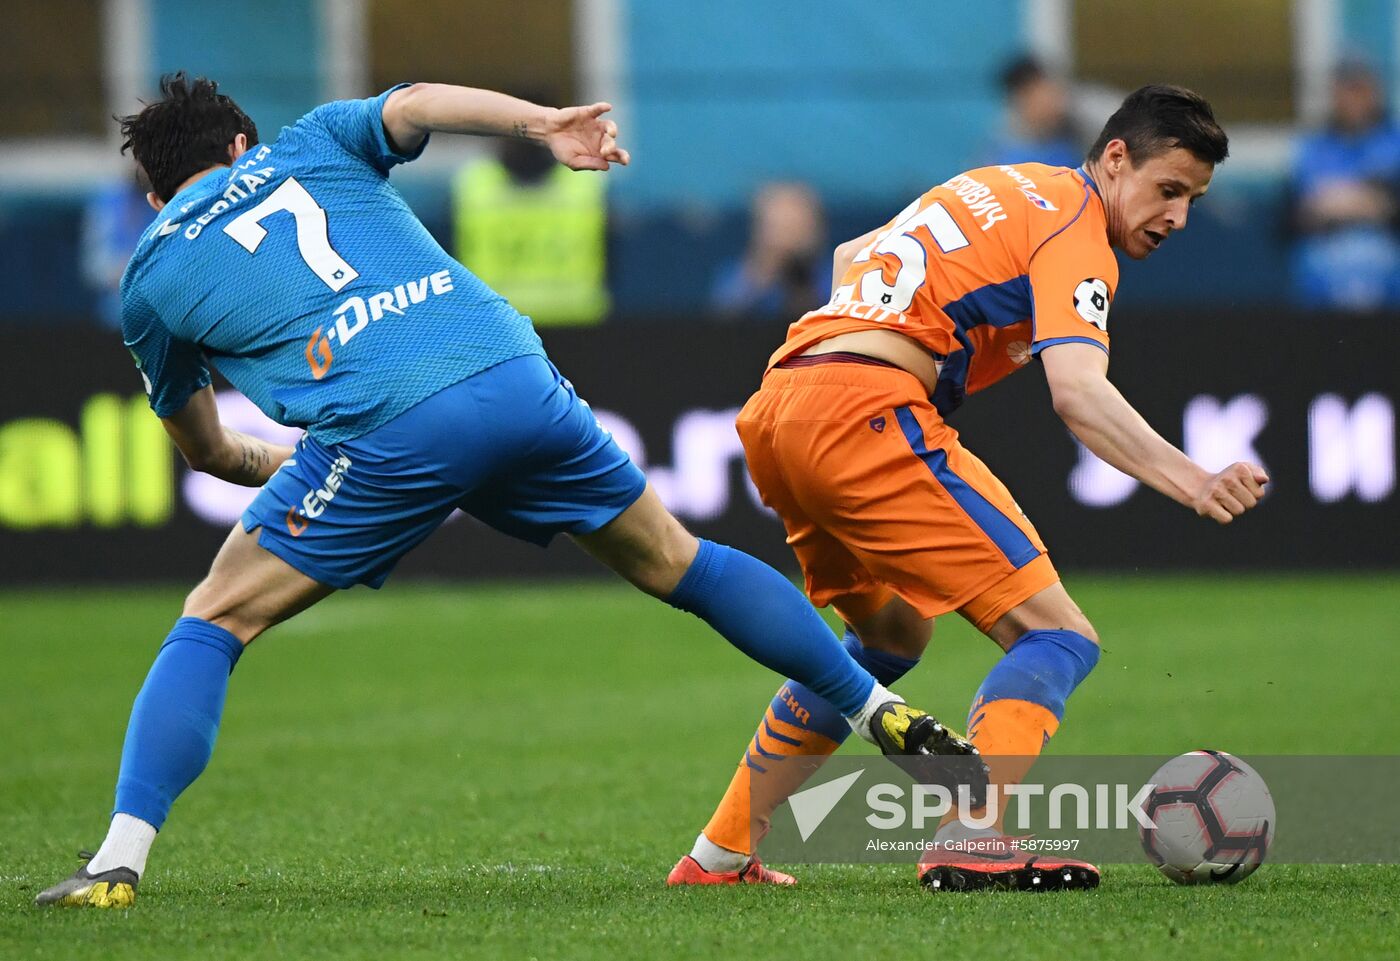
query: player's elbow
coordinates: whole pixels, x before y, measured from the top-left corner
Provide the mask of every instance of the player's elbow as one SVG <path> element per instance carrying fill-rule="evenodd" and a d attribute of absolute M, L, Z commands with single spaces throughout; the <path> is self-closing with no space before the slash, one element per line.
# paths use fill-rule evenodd
<path fill-rule="evenodd" d="M 1093 405 L 1093 393 L 1084 383 L 1073 380 L 1064 380 L 1051 383 L 1052 406 L 1057 416 L 1065 423 L 1070 426 L 1083 420 L 1087 412 Z"/>
<path fill-rule="evenodd" d="M 182 457 L 189 468 L 196 472 L 202 473 L 217 474 L 225 460 L 221 455 L 221 451 L 212 447 L 179 447 Z"/>
<path fill-rule="evenodd" d="M 1051 396 L 1053 411 L 1063 420 L 1075 411 L 1080 401 L 1076 393 L 1069 388 L 1059 389 L 1052 386 Z"/>
<path fill-rule="evenodd" d="M 1062 354 L 1058 356 L 1043 356 L 1045 372 L 1054 411 L 1067 425 L 1091 419 L 1096 411 L 1104 407 L 1112 389 L 1103 371 L 1092 366 L 1075 363 L 1065 363 L 1066 357 Z M 1050 350 L 1064 350 L 1056 346 Z"/>
<path fill-rule="evenodd" d="M 187 466 L 193 471 L 203 473 L 209 473 L 212 463 L 212 461 L 208 454 L 201 451 L 187 451 L 182 449 L 180 452 Z"/>
<path fill-rule="evenodd" d="M 835 249 L 833 256 L 833 264 L 838 273 L 842 273 L 850 266 L 861 247 L 860 238 L 839 244 Z"/>
<path fill-rule="evenodd" d="M 397 91 L 390 99 L 398 104 L 400 110 L 410 115 L 421 106 L 422 101 L 430 95 L 432 88 L 438 85 L 421 82 L 415 82 Z"/>
<path fill-rule="evenodd" d="M 415 138 L 421 138 L 427 131 L 428 101 L 432 98 L 434 89 L 440 85 L 419 82 L 411 84 L 392 93 L 383 106 L 383 123 L 386 130 L 400 145 Z"/>

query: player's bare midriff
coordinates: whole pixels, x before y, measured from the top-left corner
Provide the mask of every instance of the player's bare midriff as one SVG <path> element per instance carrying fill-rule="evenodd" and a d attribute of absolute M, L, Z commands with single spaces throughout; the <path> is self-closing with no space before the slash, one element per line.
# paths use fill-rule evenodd
<path fill-rule="evenodd" d="M 864 330 L 839 334 L 821 341 L 802 352 L 801 357 L 836 352 L 847 352 L 861 354 L 896 365 L 919 379 L 928 393 L 932 394 L 937 382 L 939 372 L 936 362 L 924 347 L 911 338 L 891 330 Z"/>

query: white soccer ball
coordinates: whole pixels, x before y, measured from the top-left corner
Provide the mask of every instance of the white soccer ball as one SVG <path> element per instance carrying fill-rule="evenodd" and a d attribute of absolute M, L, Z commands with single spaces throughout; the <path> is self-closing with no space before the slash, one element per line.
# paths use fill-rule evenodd
<path fill-rule="evenodd" d="M 1276 816 L 1274 801 L 1262 777 L 1241 759 L 1219 751 L 1198 751 L 1176 757 L 1162 766 L 1150 779 L 1154 787 L 1143 809 L 1156 829 L 1139 828 L 1143 850 L 1164 875 L 1179 884 L 1236 883 L 1251 875 L 1264 860 L 1274 837 Z"/>

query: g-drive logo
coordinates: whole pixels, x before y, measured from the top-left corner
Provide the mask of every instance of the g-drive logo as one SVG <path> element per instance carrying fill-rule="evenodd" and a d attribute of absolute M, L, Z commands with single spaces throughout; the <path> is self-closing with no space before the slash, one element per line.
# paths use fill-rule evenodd
<path fill-rule="evenodd" d="M 863 798 L 867 812 L 862 820 L 871 828 L 884 831 L 936 829 L 951 812 L 967 828 L 986 829 L 1000 823 L 1006 812 L 1005 826 L 1020 831 L 1030 830 L 1033 820 L 1049 830 L 1076 829 L 1123 830 L 1135 825 L 1150 831 L 1157 827 L 1144 808 L 1155 786 L 1148 782 L 1135 790 L 1126 783 L 1026 783 L 988 786 L 986 807 L 973 809 L 967 786 L 958 786 L 956 792 L 941 784 L 913 784 L 909 786 L 879 781 L 867 787 Z M 862 769 L 789 796 L 788 804 L 801 839 L 807 842 L 866 771 Z M 1015 818 L 1009 817 L 1014 802 Z"/>
<path fill-rule="evenodd" d="M 407 309 L 428 299 L 430 294 L 435 297 L 453 291 L 454 285 L 449 270 L 441 271 L 399 284 L 365 298 L 358 295 L 352 296 L 336 307 L 332 314 L 334 324 L 317 328 L 306 344 L 305 356 L 314 380 L 320 381 L 329 371 L 334 359 L 333 344 L 346 345 L 372 322 L 381 320 L 387 314 L 403 317 Z"/>

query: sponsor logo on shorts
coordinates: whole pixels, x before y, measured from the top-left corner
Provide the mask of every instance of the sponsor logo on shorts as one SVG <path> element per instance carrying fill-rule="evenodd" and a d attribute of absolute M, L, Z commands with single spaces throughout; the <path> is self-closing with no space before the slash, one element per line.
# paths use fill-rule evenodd
<path fill-rule="evenodd" d="M 870 419 L 869 425 L 871 429 L 878 433 L 883 432 L 886 426 L 886 418 L 882 416 Z"/>
<path fill-rule="evenodd" d="M 288 532 L 294 537 L 299 537 L 307 528 L 311 520 L 321 515 L 340 489 L 352 463 L 351 459 L 341 453 L 332 463 L 324 480 L 319 488 L 309 491 L 303 496 L 300 507 L 294 506 L 289 508 L 285 519 Z"/>
<path fill-rule="evenodd" d="M 298 516 L 297 510 L 294 506 L 288 509 L 286 517 L 286 525 L 289 532 L 293 537 L 298 537 L 309 527 L 309 522 L 303 517 Z"/>

